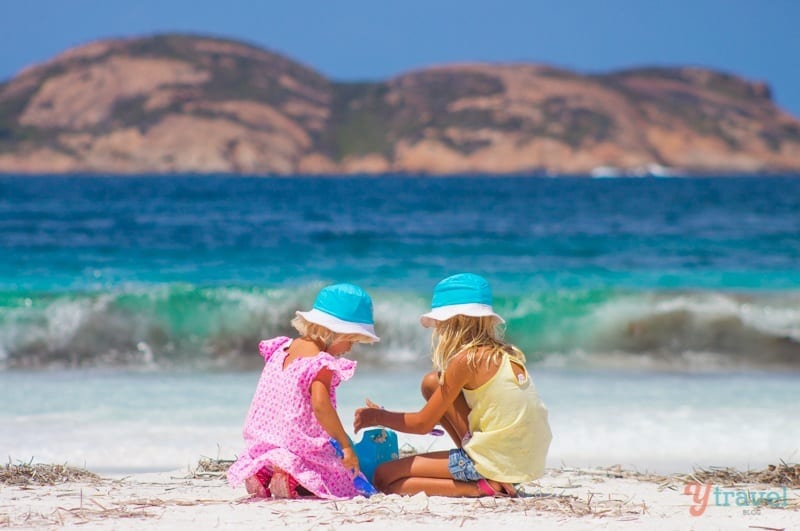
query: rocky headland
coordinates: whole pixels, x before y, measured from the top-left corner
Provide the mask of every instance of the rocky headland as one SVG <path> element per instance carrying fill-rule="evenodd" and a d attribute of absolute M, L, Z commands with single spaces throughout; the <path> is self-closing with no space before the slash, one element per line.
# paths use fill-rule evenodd
<path fill-rule="evenodd" d="M 461 174 L 516 174 L 691 173 L 695 174 L 792 173 L 800 172 L 800 121 L 774 104 L 768 85 L 713 70 L 687 67 L 634 69 L 591 76 L 540 64 L 452 64 L 412 71 L 381 82 L 336 82 L 289 58 L 237 41 L 184 35 L 162 35 L 149 37 L 99 41 L 73 48 L 44 63 L 31 66 L 0 86 L 0 173 L 173 174 L 182 173 L 266 175 L 418 173 L 436 175 Z"/>

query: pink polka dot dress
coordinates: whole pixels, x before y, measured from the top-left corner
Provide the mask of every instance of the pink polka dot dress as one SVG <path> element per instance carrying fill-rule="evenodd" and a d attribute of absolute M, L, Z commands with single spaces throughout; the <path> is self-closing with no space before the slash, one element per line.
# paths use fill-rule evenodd
<path fill-rule="evenodd" d="M 332 373 L 330 392 L 331 403 L 336 407 L 335 390 L 340 383 L 351 378 L 355 372 L 356 362 L 345 358 L 336 358 L 326 352 L 320 352 L 317 356 L 297 359 L 284 369 L 283 365 L 291 339 L 286 336 L 260 341 L 259 351 L 266 361 L 242 431 L 247 448 L 228 471 L 227 476 L 231 486 L 236 487 L 265 467 L 271 473 L 276 466 L 290 474 L 304 487 L 318 497 L 330 499 L 347 499 L 357 495 L 351 476 L 345 469 L 329 441 L 330 437 L 317 420 L 313 412 L 310 397 L 310 384 L 322 368 L 328 368 Z"/>

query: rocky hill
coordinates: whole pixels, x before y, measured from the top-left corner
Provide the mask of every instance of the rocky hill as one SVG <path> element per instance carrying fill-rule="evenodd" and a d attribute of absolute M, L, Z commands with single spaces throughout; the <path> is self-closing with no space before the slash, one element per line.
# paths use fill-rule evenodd
<path fill-rule="evenodd" d="M 30 67 L 0 87 L 0 173 L 179 173 L 292 174 L 404 172 L 434 174 L 475 173 L 506 174 L 536 172 L 579 175 L 604 167 L 636 172 L 655 167 L 697 173 L 800 172 L 800 122 L 773 104 L 768 86 L 718 72 L 694 68 L 645 68 L 590 76 L 536 64 L 464 64 L 427 68 L 375 83 L 339 83 L 285 57 L 236 41 L 180 35 L 164 35 L 144 38 L 100 41 L 71 49 L 45 63 Z"/>

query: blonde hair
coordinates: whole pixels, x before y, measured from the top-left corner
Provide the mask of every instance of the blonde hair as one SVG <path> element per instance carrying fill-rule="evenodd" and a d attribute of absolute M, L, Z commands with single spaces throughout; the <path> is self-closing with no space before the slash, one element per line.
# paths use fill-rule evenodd
<path fill-rule="evenodd" d="M 457 315 L 449 319 L 437 322 L 431 339 L 433 364 L 440 374 L 440 384 L 444 379 L 444 374 L 452 358 L 458 354 L 466 351 L 467 364 L 474 369 L 477 365 L 476 357 L 479 352 L 484 354 L 483 358 L 487 365 L 492 364 L 499 365 L 503 355 L 507 354 L 524 364 L 525 360 L 524 353 L 514 345 L 506 342 L 502 339 L 502 332 L 493 316 L 474 317 L 462 315 Z"/>
<path fill-rule="evenodd" d="M 344 334 L 337 333 L 321 325 L 311 322 L 297 314 L 289 323 L 297 330 L 299 334 L 317 343 L 323 344 L 326 348 L 339 341 L 349 341 L 355 343 L 373 343 L 373 339 L 365 335 L 352 333 Z"/>

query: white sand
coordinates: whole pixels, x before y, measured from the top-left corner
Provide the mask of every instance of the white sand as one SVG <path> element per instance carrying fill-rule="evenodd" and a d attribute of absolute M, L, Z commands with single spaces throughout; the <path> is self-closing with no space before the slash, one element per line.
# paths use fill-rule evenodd
<path fill-rule="evenodd" d="M 712 495 L 705 513 L 700 516 L 690 516 L 691 496 L 683 494 L 683 485 L 676 481 L 642 480 L 604 470 L 551 470 L 538 482 L 526 486 L 528 490 L 549 497 L 458 499 L 442 497 L 383 495 L 336 502 L 311 499 L 289 500 L 250 500 L 243 489 L 232 490 L 221 478 L 196 479 L 187 471 L 181 471 L 67 483 L 54 486 L 18 486 L 0 485 L 0 527 L 25 528 L 50 528 L 79 526 L 83 529 L 141 529 L 148 528 L 190 530 L 214 528 L 231 529 L 451 529 L 563 529 L 795 529 L 800 527 L 800 489 L 788 490 L 789 508 L 716 506 Z M 777 487 L 760 487 L 777 491 Z"/>

